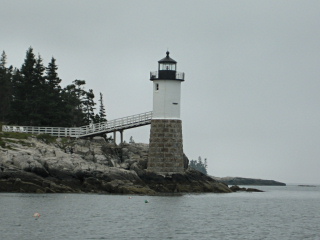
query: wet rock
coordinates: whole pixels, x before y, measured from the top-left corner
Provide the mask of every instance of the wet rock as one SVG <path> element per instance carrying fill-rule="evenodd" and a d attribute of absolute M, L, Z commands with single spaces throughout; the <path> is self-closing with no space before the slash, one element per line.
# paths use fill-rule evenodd
<path fill-rule="evenodd" d="M 242 187 L 241 189 L 238 185 L 233 185 L 235 186 L 231 186 L 230 189 L 234 192 L 242 191 L 251 192 L 264 192 L 264 191 L 254 188 L 246 188 Z"/>
<path fill-rule="evenodd" d="M 165 193 L 173 192 L 178 193 L 193 193 L 208 192 L 223 193 L 227 193 L 232 192 L 226 185 L 215 180 L 195 170 L 190 169 L 186 171 L 187 172 L 163 176 L 155 173 L 154 172 L 144 171 L 144 174 L 139 176 L 144 182 L 148 187 L 156 191 L 156 192 Z"/>

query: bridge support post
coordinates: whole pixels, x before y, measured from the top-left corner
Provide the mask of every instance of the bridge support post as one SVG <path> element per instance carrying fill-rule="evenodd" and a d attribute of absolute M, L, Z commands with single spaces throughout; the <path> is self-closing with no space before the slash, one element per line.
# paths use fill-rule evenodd
<path fill-rule="evenodd" d="M 116 131 L 113 132 L 114 143 L 116 146 Z"/>
<path fill-rule="evenodd" d="M 120 144 L 124 143 L 123 142 L 123 130 L 118 131 L 120 132 Z"/>

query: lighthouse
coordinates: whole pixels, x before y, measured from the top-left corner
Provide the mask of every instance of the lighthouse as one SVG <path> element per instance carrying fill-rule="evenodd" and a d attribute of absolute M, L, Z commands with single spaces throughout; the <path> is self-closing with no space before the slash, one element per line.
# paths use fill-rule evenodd
<path fill-rule="evenodd" d="M 181 84 L 184 80 L 184 73 L 175 71 L 177 70 L 177 62 L 170 57 L 168 50 L 166 53 L 166 57 L 158 61 L 158 71 L 152 72 L 150 74 L 150 79 L 153 83 L 153 114 L 151 122 L 149 147 L 148 162 L 148 170 L 162 174 L 169 174 L 182 172 L 185 170 L 183 152 L 182 126 L 182 122 L 180 118 L 181 98 Z"/>

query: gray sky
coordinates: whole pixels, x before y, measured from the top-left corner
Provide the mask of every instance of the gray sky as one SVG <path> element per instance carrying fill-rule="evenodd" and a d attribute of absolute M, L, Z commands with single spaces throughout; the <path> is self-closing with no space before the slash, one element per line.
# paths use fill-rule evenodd
<path fill-rule="evenodd" d="M 233 176 L 272 179 L 289 183 L 307 183 L 320 184 L 320 66 L 320 1 L 268 1 L 160 0 L 111 1 L 93 0 L 88 1 L 72 0 L 20 0 L 0 0 L 1 51 L 6 51 L 9 64 L 20 68 L 24 60 L 26 51 L 30 45 L 41 55 L 46 66 L 53 55 L 59 67 L 58 72 L 64 87 L 76 79 L 87 80 L 87 89 L 92 88 L 97 96 L 102 92 L 109 120 L 152 110 L 152 83 L 149 79 L 149 72 L 157 70 L 157 61 L 164 57 L 168 48 L 171 57 L 178 62 L 178 71 L 186 72 L 186 80 L 182 85 L 182 113 L 184 150 L 189 159 L 207 158 L 209 174 L 220 177 Z M 132 136 L 136 142 L 148 143 L 150 126 L 125 131 L 126 141 Z"/>

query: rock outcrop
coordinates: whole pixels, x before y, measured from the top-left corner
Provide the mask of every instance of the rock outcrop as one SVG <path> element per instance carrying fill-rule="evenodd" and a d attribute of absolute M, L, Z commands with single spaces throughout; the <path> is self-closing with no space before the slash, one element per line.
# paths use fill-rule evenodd
<path fill-rule="evenodd" d="M 234 192 L 244 191 L 247 192 L 264 192 L 264 191 L 254 188 L 248 188 L 240 187 L 236 185 L 232 186 L 229 188 Z"/>
<path fill-rule="evenodd" d="M 2 138 L 5 144 L 0 147 L 0 192 L 58 193 L 65 192 L 84 192 L 107 193 L 130 194 L 145 194 L 149 195 L 173 193 L 198 192 L 231 192 L 227 185 L 198 172 L 190 169 L 183 173 L 168 175 L 159 175 L 147 170 L 148 149 L 148 145 L 139 143 L 123 144 L 119 147 L 107 142 L 102 138 L 97 137 L 91 140 L 77 139 L 79 140 L 63 139 L 57 139 L 51 143 L 47 143 L 35 137 L 29 137 L 28 139 Z M 185 165 L 188 165 L 188 160 L 185 156 Z"/>

